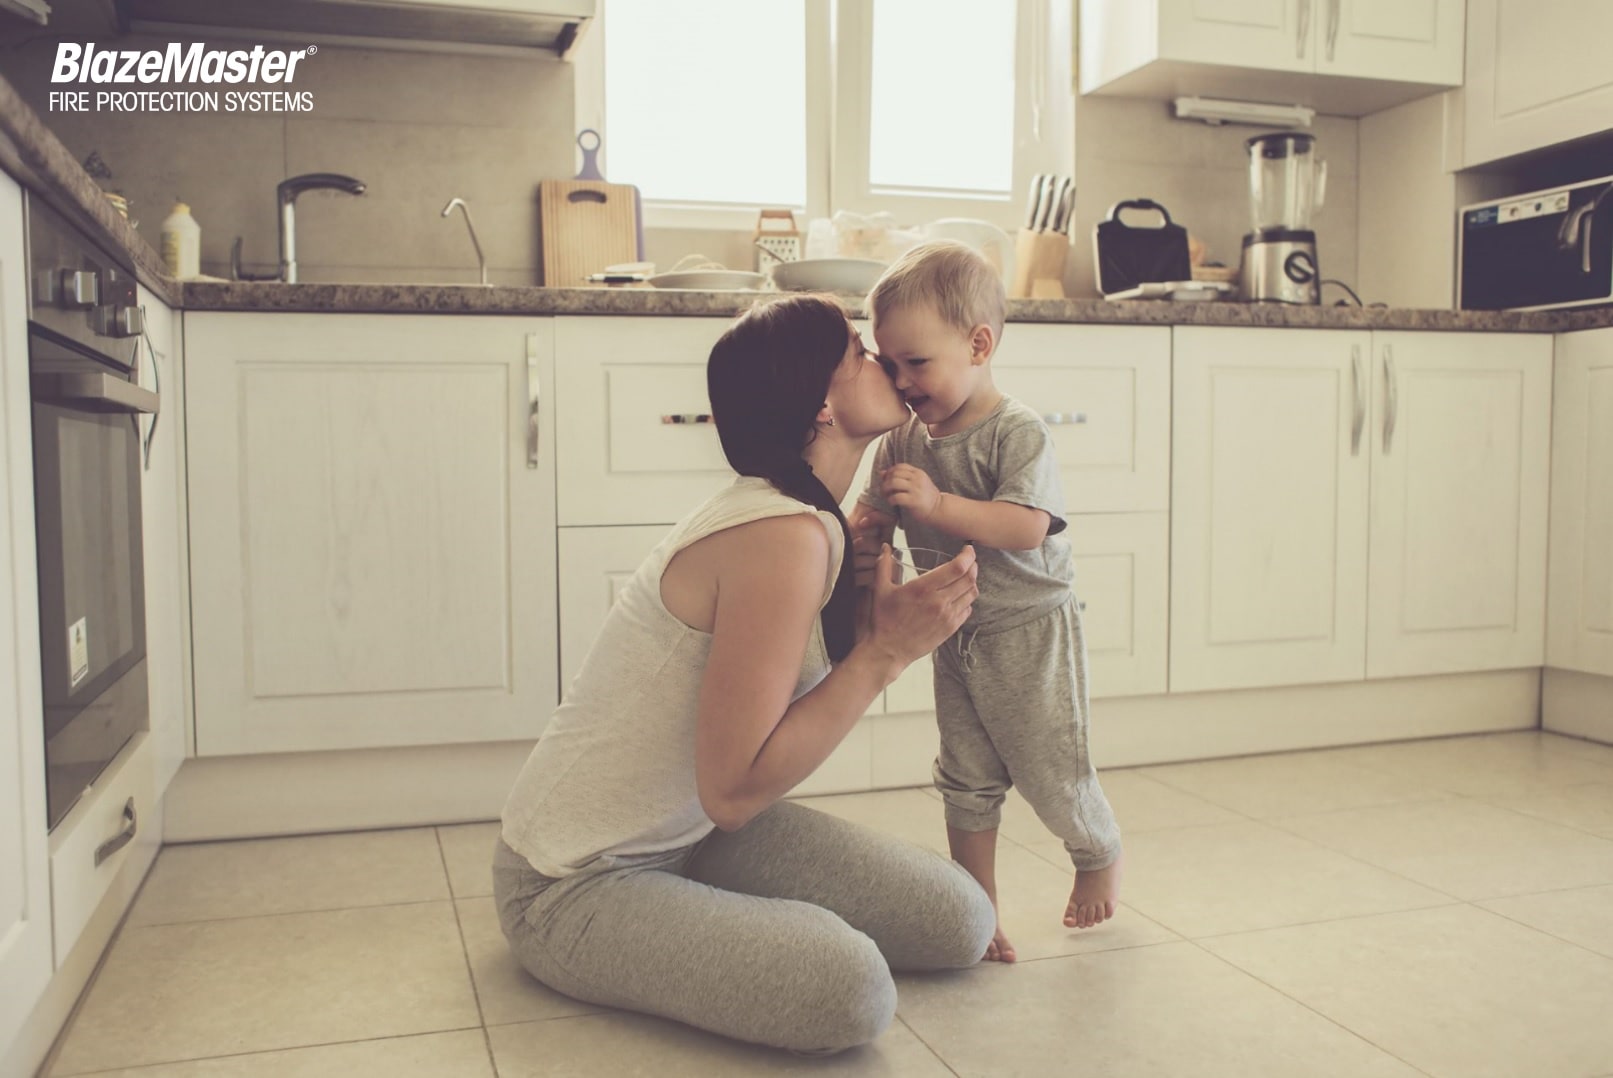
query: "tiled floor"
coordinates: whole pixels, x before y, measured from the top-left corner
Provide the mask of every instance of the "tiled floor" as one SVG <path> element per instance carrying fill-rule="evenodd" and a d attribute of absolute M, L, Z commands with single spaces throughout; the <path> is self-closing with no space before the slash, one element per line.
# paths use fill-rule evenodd
<path fill-rule="evenodd" d="M 1070 885 L 1064 854 L 1021 801 L 1009 805 L 998 866 L 1005 920 L 1023 961 L 941 976 L 900 978 L 899 1020 L 875 1045 L 823 1061 L 736 1045 L 674 1024 L 579 1004 L 535 984 L 507 956 L 488 892 L 492 824 L 165 848 L 61 1046 L 51 1073 L 199 1078 L 358 1075 L 388 1076 L 739 1075 L 822 1072 L 839 1075 L 1344 1076 L 1595 1078 L 1613 1075 L 1613 748 L 1549 735 L 1521 733 L 1113 771 L 1104 782 L 1129 838 L 1123 911 L 1103 928 L 1077 933 L 1058 923 Z M 944 850 L 940 804 L 928 790 L 810 799 L 809 804 Z"/>

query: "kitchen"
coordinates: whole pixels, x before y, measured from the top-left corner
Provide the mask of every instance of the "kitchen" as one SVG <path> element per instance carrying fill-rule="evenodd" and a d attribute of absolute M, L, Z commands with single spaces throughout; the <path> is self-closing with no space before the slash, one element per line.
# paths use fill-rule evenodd
<path fill-rule="evenodd" d="M 1005 912 L 1024 932 L 1021 966 L 902 981 L 898 1023 L 845 1067 L 917 1073 L 1050 1073 L 1069 1055 L 1103 1073 L 1613 1074 L 1613 1042 L 1601 1022 L 1613 983 L 1613 271 L 1592 277 L 1601 295 L 1462 301 L 1476 279 L 1522 289 L 1564 262 L 1613 258 L 1594 180 L 1613 175 L 1613 87 L 1595 53 L 1600 5 L 1567 1 L 1016 3 L 970 36 L 1005 57 L 1014 92 L 988 97 L 1010 121 L 924 135 L 895 163 L 982 157 L 989 178 L 876 182 L 875 132 L 893 131 L 872 73 L 934 59 L 957 32 L 906 24 L 916 60 L 876 31 L 904 6 L 822 1 L 800 8 L 798 49 L 751 6 L 473 0 L 443 19 L 398 1 L 384 21 L 337 0 L 284 4 L 286 25 L 252 25 L 248 4 L 186 5 L 171 0 L 0 2 L 0 168 L 8 576 L 2 681 L 17 686 L 6 812 L 0 1072 L 201 1073 L 207 1059 L 257 1072 L 614 1073 L 675 1059 L 691 1068 L 754 1074 L 790 1060 L 550 993 L 515 966 L 498 933 L 488 878 L 491 820 L 620 585 L 672 522 L 727 479 L 704 397 L 703 359 L 755 293 L 550 280 L 541 186 L 588 174 L 587 129 L 612 196 L 633 184 L 644 201 L 587 273 L 669 271 L 687 257 L 754 272 L 759 210 L 790 207 L 803 255 L 852 255 L 869 221 L 887 245 L 939 219 L 985 220 L 1014 242 L 1001 252 L 1011 291 L 1003 389 L 1032 405 L 1055 432 L 1087 610 L 1096 756 L 1129 839 L 1125 909 L 1113 923 L 1078 936 L 1053 924 L 1063 854 L 1020 801 L 1010 801 L 1004 844 Z M 102 274 L 97 346 L 157 398 L 119 475 L 133 476 L 149 717 L 57 822 L 47 807 L 29 302 L 41 285 L 19 265 L 30 221 L 52 213 L 133 274 Z M 1289 133 L 1271 146 L 1307 151 L 1316 302 L 1103 300 L 1093 238 L 1112 206 L 1151 198 L 1193 238 L 1169 237 L 1171 272 L 1139 281 L 1220 293 L 1252 222 L 1250 136 Z M 170 42 L 308 52 L 291 86 L 314 108 L 231 113 L 52 109 L 60 43 L 168 50 Z M 809 803 L 936 848 L 929 673 L 915 663 L 798 792 Z M 162 234 L 176 199 L 201 228 L 189 281 L 166 275 Z M 1074 187 L 1065 244 L 1026 199 L 1040 176 Z M 1178 117 L 1180 99 L 1252 107 L 1255 124 Z M 1044 1007 L 1098 998 L 1107 1020 L 1068 1025 Z M 1550 225 L 1534 248 L 1484 247 L 1505 229 Z M 1014 285 L 1038 249 L 1063 264 Z M 1588 192 L 1552 215 L 1532 193 Z M 393 965 L 361 957 L 426 939 Z M 660 149 L 657 125 L 701 152 Z M 1148 1043 L 1176 1027 L 1177 1055 Z"/>

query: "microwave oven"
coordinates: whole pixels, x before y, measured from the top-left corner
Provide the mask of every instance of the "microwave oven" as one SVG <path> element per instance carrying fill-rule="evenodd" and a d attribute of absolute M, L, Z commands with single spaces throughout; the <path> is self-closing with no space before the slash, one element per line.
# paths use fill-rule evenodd
<path fill-rule="evenodd" d="M 1613 303 L 1613 177 L 1605 177 L 1463 207 L 1458 216 L 1458 307 L 1465 310 L 1537 310 Z"/>

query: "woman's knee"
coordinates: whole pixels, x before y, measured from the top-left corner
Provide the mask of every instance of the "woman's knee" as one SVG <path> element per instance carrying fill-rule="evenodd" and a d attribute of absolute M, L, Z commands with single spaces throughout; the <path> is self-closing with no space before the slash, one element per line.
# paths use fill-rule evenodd
<path fill-rule="evenodd" d="M 996 931 L 996 912 L 985 890 L 957 862 L 947 862 L 954 875 L 951 886 L 941 890 L 932 918 L 935 969 L 962 968 L 974 965 L 981 960 Z"/>
<path fill-rule="evenodd" d="M 894 1018 L 897 1003 L 896 988 L 887 963 L 873 941 L 860 933 L 848 933 L 847 937 L 821 952 L 820 961 L 798 971 L 810 986 L 811 999 L 785 1047 L 801 1052 L 832 1053 L 872 1042 L 888 1028 Z"/>

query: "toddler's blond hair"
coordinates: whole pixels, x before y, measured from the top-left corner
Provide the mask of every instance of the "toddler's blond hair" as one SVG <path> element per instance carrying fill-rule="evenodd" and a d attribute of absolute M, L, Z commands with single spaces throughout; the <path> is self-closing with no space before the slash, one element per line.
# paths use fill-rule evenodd
<path fill-rule="evenodd" d="M 1002 278 L 996 269 L 978 252 L 954 240 L 929 241 L 909 250 L 887 269 L 868 295 L 869 307 L 875 321 L 894 310 L 927 304 L 933 306 L 944 321 L 965 334 L 981 323 L 989 326 L 1000 341 L 1005 315 L 1006 301 Z"/>

